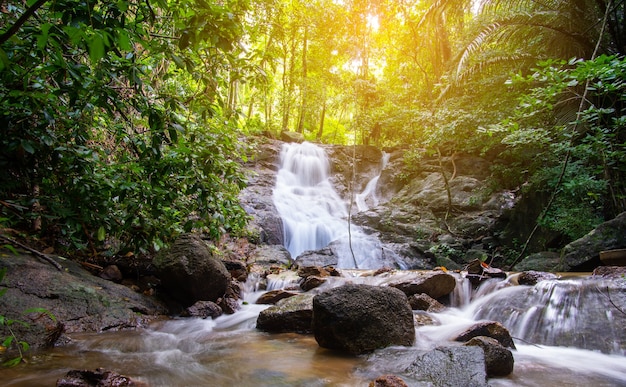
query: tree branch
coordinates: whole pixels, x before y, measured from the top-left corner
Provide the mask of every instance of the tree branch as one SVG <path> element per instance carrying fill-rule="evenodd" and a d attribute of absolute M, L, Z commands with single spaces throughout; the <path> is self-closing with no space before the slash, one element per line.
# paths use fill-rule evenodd
<path fill-rule="evenodd" d="M 42 5 L 49 0 L 38 0 L 22 14 L 14 24 L 5 32 L 0 36 L 0 44 L 4 43 L 15 34 L 18 32 L 21 27 Z"/>

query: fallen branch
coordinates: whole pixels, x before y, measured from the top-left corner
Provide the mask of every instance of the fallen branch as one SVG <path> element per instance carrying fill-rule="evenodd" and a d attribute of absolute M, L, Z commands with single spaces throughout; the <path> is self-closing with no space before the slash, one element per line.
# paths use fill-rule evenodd
<path fill-rule="evenodd" d="M 63 271 L 62 266 L 47 255 L 36 250 L 17 241 L 4 235 L 0 234 L 0 238 L 6 241 L 12 245 L 26 250 L 30 252 L 39 258 L 49 263 L 55 267 L 58 271 Z"/>

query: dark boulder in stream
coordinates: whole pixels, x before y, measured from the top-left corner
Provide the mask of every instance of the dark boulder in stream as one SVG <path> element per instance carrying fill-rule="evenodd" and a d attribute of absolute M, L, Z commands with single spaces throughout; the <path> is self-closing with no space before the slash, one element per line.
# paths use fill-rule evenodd
<path fill-rule="evenodd" d="M 496 340 L 505 347 L 515 349 L 514 343 L 509 331 L 500 323 L 495 321 L 485 321 L 474 324 L 465 331 L 456 337 L 454 341 L 466 342 L 475 337 L 484 336 L 492 338 Z"/>
<path fill-rule="evenodd" d="M 478 336 L 471 339 L 463 345 L 468 346 L 477 346 L 483 349 L 485 358 L 487 377 L 500 377 L 509 375 L 513 372 L 514 364 L 514 358 L 512 352 L 500 344 L 496 339 L 488 337 Z"/>
<path fill-rule="evenodd" d="M 452 275 L 442 272 L 430 271 L 428 272 L 416 272 L 414 276 L 412 276 L 410 280 L 394 283 L 390 285 L 404 292 L 408 296 L 415 294 L 419 294 L 423 293 L 435 299 L 448 295 L 453 291 L 456 285 L 456 280 Z"/>
<path fill-rule="evenodd" d="M 316 340 L 321 347 L 339 350 L 354 354 L 361 354 L 392 345 L 411 346 L 415 339 L 415 334 L 412 311 L 406 295 L 399 290 L 391 287 L 381 287 L 368 285 L 346 284 L 346 285 L 331 289 L 319 294 L 313 298 L 313 330 Z"/>
<path fill-rule="evenodd" d="M 184 306 L 189 306 L 198 301 L 211 301 L 215 302 L 225 294 L 230 283 L 231 277 L 226 267 L 222 261 L 215 257 L 206 242 L 196 235 L 187 234 L 178 238 L 170 248 L 163 250 L 154 258 L 153 263 L 158 272 L 162 287 L 170 297 Z"/>
<path fill-rule="evenodd" d="M 314 296 L 311 294 L 300 294 L 280 300 L 274 305 L 262 311 L 258 316 L 256 325 L 257 329 L 269 332 L 286 332 L 311 333 L 311 327 L 313 310 L 312 301 Z"/>
<path fill-rule="evenodd" d="M 571 271 L 590 270 L 601 264 L 599 255 L 601 251 L 608 250 L 626 248 L 626 212 L 623 212 L 613 219 L 601 224 L 586 235 L 564 247 L 562 251 L 561 262 L 557 269 L 560 271 Z"/>

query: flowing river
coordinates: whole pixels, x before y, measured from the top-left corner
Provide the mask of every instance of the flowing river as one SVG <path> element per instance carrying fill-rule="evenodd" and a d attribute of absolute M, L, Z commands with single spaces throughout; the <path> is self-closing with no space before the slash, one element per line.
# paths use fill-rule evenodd
<path fill-rule="evenodd" d="M 461 303 L 442 312 L 428 314 L 438 325 L 416 327 L 416 341 L 413 347 L 393 347 L 379 350 L 370 355 L 354 357 L 319 348 L 312 335 L 264 333 L 255 329 L 257 315 L 268 306 L 253 304 L 262 291 L 255 291 L 255 279 L 248 280 L 245 300 L 240 311 L 211 320 L 192 318 L 161 321 L 144 330 L 72 335 L 72 344 L 38 354 L 26 364 L 2 370 L 2 381 L 5 386 L 51 386 L 70 369 L 93 369 L 100 367 L 118 372 L 153 386 L 365 386 L 379 375 L 392 373 L 402 377 L 409 386 L 422 386 L 403 371 L 419 353 L 447 343 L 457 334 L 477 321 L 484 319 L 501 321 L 511 332 L 518 350 L 513 351 L 515 362 L 514 372 L 506 378 L 488 379 L 491 386 L 626 386 L 626 316 L 611 304 L 620 297 L 625 297 L 623 280 L 605 280 L 582 277 L 571 279 L 544 281 L 535 286 L 510 286 L 509 282 L 488 283 L 477 291 L 472 291 L 465 279 L 458 277 L 459 285 L 451 297 L 451 304 Z M 318 291 L 347 281 L 385 286 L 388 282 L 409 276 L 411 272 L 394 272 L 375 277 L 360 275 L 366 271 L 349 270 L 344 272 L 344 278 L 336 278 Z M 289 280 L 276 277 L 268 285 L 268 289 L 289 286 Z"/>

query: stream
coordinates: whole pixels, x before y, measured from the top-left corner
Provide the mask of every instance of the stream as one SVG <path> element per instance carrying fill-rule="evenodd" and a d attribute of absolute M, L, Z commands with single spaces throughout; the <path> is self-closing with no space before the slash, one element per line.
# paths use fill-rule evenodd
<path fill-rule="evenodd" d="M 253 278 L 249 280 L 241 310 L 232 315 L 225 315 L 213 320 L 192 318 L 160 321 L 143 330 L 71 335 L 73 343 L 37 354 L 26 364 L 2 370 L 3 386 L 51 386 L 70 369 L 94 369 L 100 366 L 154 386 L 365 386 L 379 375 L 392 373 L 402 377 L 409 386 L 423 386 L 403 371 L 417 355 L 440 345 L 450 344 L 450 339 L 480 319 L 500 320 L 512 333 L 517 349 L 513 351 L 515 362 L 514 372 L 506 378 L 488 379 L 491 386 L 626 386 L 626 316 L 614 308 L 604 292 L 609 288 L 615 297 L 624 297 L 623 279 L 611 281 L 586 277 L 546 281 L 534 286 L 511 286 L 510 281 L 490 282 L 473 291 L 464 278 L 458 276 L 459 285 L 450 299 L 450 304 L 468 301 L 439 313 L 428 313 L 438 324 L 431 326 L 416 326 L 416 343 L 411 347 L 394 347 L 378 350 L 372 354 L 354 357 L 320 348 L 312 335 L 287 333 L 271 334 L 255 330 L 256 317 L 268 305 L 257 305 L 253 303 L 264 291 L 255 290 L 258 285 Z M 346 281 L 384 286 L 389 282 L 410 276 L 411 272 L 396 271 L 373 277 L 366 271 L 346 270 L 343 278 L 334 278 L 317 291 L 340 285 Z M 267 290 L 289 286 L 291 279 L 274 276 Z"/>

